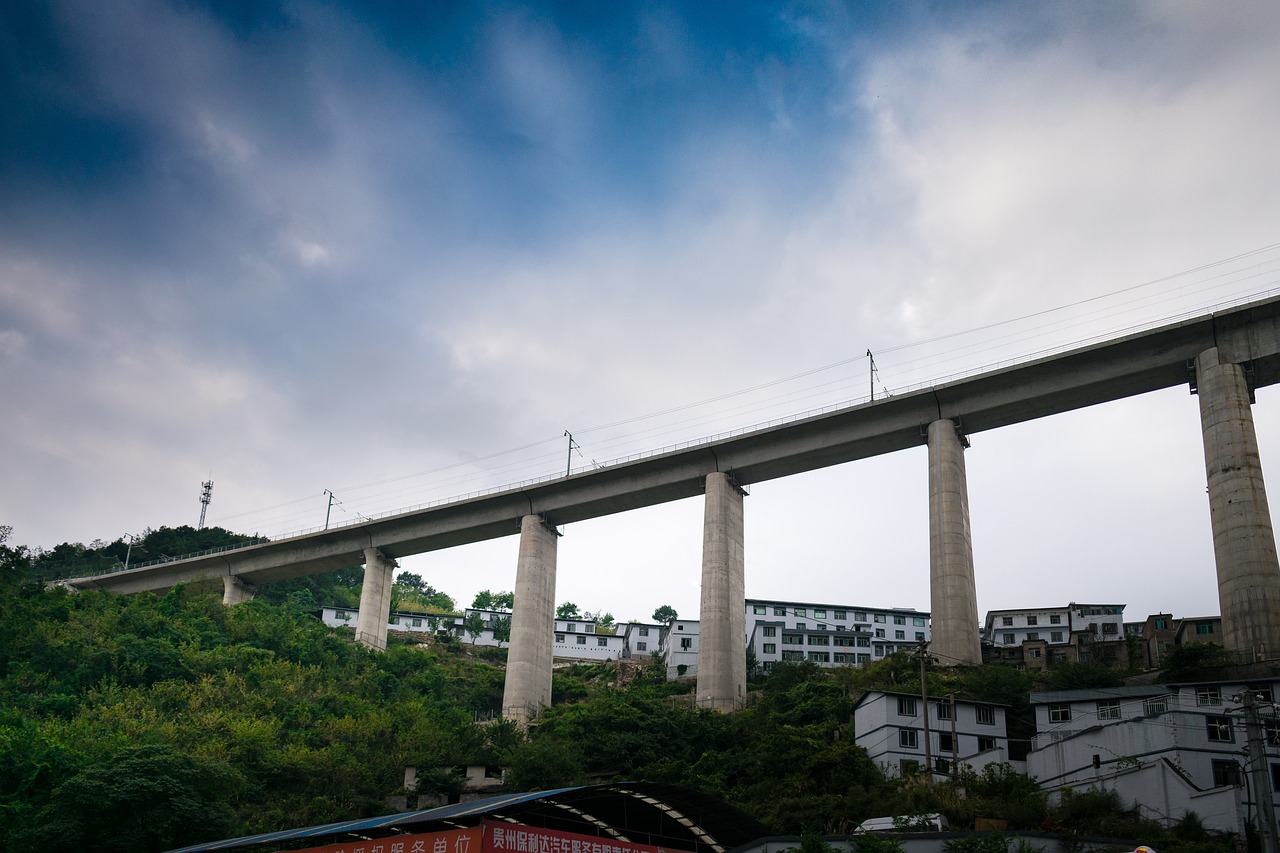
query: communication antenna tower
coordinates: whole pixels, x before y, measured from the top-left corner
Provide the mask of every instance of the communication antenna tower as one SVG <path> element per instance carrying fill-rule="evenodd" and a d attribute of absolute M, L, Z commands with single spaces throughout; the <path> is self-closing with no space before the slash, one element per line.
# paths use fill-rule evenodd
<path fill-rule="evenodd" d="M 213 480 L 202 482 L 202 490 L 200 500 L 202 507 L 199 522 L 197 529 L 203 529 L 205 522 L 206 512 L 211 499 Z"/>

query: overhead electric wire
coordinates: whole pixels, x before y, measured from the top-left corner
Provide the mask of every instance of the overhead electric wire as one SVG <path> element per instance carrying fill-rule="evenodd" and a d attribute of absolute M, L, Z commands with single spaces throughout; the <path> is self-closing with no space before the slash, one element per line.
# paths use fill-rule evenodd
<path fill-rule="evenodd" d="M 1278 242 L 1144 282 L 1000 321 L 875 350 L 877 358 L 1009 327 L 1011 331 L 900 361 L 878 360 L 875 373 L 885 394 L 927 385 L 930 378 L 909 381 L 937 364 L 965 363 L 952 372 L 952 377 L 983 369 L 976 359 L 1034 340 L 1047 344 L 1037 353 L 1016 352 L 1000 363 L 1009 363 L 1116 336 L 1115 321 L 1123 317 L 1227 288 L 1234 288 L 1225 300 L 1219 294 L 1219 305 L 1239 296 L 1257 297 L 1257 291 L 1242 289 L 1239 284 L 1276 273 L 1276 260 L 1223 270 L 1223 266 L 1261 257 L 1280 249 Z M 865 353 L 743 388 L 655 411 L 572 430 L 579 437 L 655 421 L 649 428 L 606 433 L 586 447 L 593 462 L 614 453 L 619 459 L 655 452 L 638 442 L 666 437 L 668 446 L 707 440 L 707 435 L 690 435 L 692 429 L 735 423 L 734 433 L 753 428 L 742 424 L 744 416 L 755 415 L 758 423 L 797 417 L 796 402 L 827 399 L 818 409 L 866 401 L 867 393 L 836 393 L 866 382 L 848 373 L 760 399 L 750 399 L 750 395 L 868 360 Z M 413 481 L 429 480 L 420 484 L 351 496 L 365 515 L 386 514 L 390 503 L 416 494 L 418 506 L 453 498 L 463 484 L 488 483 L 468 491 L 473 494 L 499 487 L 497 476 L 526 481 L 546 478 L 553 464 L 564 457 L 560 451 L 532 454 L 527 452 L 562 440 L 557 436 L 407 474 L 344 486 L 337 490 L 345 495 Z M 266 507 L 219 516 L 218 521 L 241 519 L 294 506 L 296 511 L 277 514 L 263 520 L 283 524 L 312 514 L 298 505 L 313 499 L 306 496 Z M 1210 270 L 1222 270 L 1166 291 L 1141 295 L 1107 306 L 1106 301 Z M 1066 332 L 1110 320 L 1105 330 L 1087 338 L 1066 338 Z M 697 410 L 745 396 L 740 404 L 698 414 Z M 1016 324 L 1057 315 L 1060 319 L 1016 330 Z M 1063 315 L 1083 306 L 1098 306 L 1079 315 Z M 1131 323 L 1127 330 L 1149 327 L 1155 321 Z M 882 368 L 895 376 L 892 389 L 882 376 Z M 488 467 L 484 463 L 513 455 L 501 465 Z M 685 413 L 691 416 L 662 422 L 658 419 Z M 450 476 L 427 480 L 445 472 Z"/>

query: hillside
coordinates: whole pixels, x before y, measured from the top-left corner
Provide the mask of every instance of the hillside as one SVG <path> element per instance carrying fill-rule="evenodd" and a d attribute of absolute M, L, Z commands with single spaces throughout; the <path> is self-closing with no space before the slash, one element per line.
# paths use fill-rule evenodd
<path fill-rule="evenodd" d="M 370 652 L 319 621 L 303 604 L 313 592 L 294 587 L 228 609 L 215 591 L 178 587 L 163 597 L 147 594 L 129 597 L 44 587 L 26 550 L 0 542 L 0 614 L 6 629 L 0 642 L 0 849 L 156 851 L 202 840 L 378 814 L 401 785 L 404 767 L 447 768 L 464 764 L 500 765 L 509 790 L 555 787 L 602 778 L 627 778 L 684 784 L 722 797 L 756 816 L 778 833 L 846 833 L 868 816 L 942 810 L 959 827 L 979 816 L 1004 817 L 1015 827 L 1037 827 L 1053 817 L 1031 781 L 1000 768 L 941 787 L 887 780 L 855 744 L 850 715 L 855 699 L 868 686 L 918 689 L 918 668 L 912 660 L 893 660 L 863 669 L 826 672 L 807 665 L 784 667 L 759 683 L 756 702 L 732 716 L 694 709 L 678 695 L 688 688 L 666 682 L 663 666 L 642 667 L 621 685 L 617 664 L 568 667 L 555 675 L 552 705 L 527 735 L 505 722 L 485 722 L 501 707 L 503 652 L 446 640 L 423 646 L 394 641 L 385 654 Z M 1026 677 L 1007 669 L 984 667 L 965 672 L 930 673 L 930 692 L 953 690 L 1015 705 L 1025 701 Z M 459 785 L 456 775 L 424 771 L 420 793 L 448 793 Z M 1122 819 L 1120 804 L 1109 804 L 1099 813 Z M 350 589 L 350 576 L 327 580 Z"/>

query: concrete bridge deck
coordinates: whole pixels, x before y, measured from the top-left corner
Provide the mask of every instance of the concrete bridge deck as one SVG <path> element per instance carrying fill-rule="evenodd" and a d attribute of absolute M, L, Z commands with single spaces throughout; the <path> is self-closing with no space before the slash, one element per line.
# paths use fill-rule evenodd
<path fill-rule="evenodd" d="M 965 433 L 975 433 L 1195 381 L 1189 363 L 1208 348 L 1217 347 L 1222 361 L 1246 364 L 1252 389 L 1280 382 L 1280 298 L 1272 298 L 968 378 L 724 439 L 502 492 L 257 545 L 113 573 L 67 580 L 71 586 L 129 593 L 166 590 L 176 584 L 204 578 L 230 576 L 254 585 L 362 564 L 365 548 L 377 548 L 388 557 L 397 558 L 520 533 L 522 517 L 541 514 L 552 524 L 565 524 L 703 494 L 708 474 L 725 471 L 742 486 L 922 445 L 926 426 L 942 417 L 956 421 Z"/>

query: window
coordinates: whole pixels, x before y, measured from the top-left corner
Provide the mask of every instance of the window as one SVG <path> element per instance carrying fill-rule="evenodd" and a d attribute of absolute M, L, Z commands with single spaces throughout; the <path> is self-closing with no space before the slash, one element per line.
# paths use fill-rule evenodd
<path fill-rule="evenodd" d="M 1214 706 L 1221 705 L 1221 697 L 1220 688 L 1216 687 L 1201 687 L 1196 689 L 1196 702 L 1197 706 Z"/>
<path fill-rule="evenodd" d="M 1056 625 L 1061 623 L 1061 616 L 1058 614 L 1051 614 L 1049 618 L 1051 624 Z"/>
<path fill-rule="evenodd" d="M 1272 764 L 1270 765 L 1272 784 L 1273 790 L 1280 790 L 1280 764 Z"/>
<path fill-rule="evenodd" d="M 808 645 L 813 646 L 825 646 L 829 645 L 829 637 L 821 635 L 808 635 Z"/>
<path fill-rule="evenodd" d="M 905 640 L 905 631 L 899 630 L 895 630 L 895 640 Z"/>
<path fill-rule="evenodd" d="M 1275 746 L 1280 745 L 1280 722 L 1272 720 L 1264 720 L 1265 734 L 1265 742 L 1267 746 Z"/>
<path fill-rule="evenodd" d="M 786 609 L 783 607 L 773 607 L 773 615 L 778 616 L 786 616 Z"/>
<path fill-rule="evenodd" d="M 792 651 L 784 650 L 782 653 L 782 660 L 787 661 L 796 661 L 804 659 L 804 653 L 801 651 Z"/>
<path fill-rule="evenodd" d="M 1162 696 L 1145 699 L 1143 703 L 1143 711 L 1144 715 L 1152 715 L 1166 712 L 1168 709 L 1168 696 Z"/>
<path fill-rule="evenodd" d="M 565 634 L 561 633 L 557 633 L 555 636 L 556 638 L 556 642 L 561 643 L 565 643 Z"/>
<path fill-rule="evenodd" d="M 1039 636 L 1038 632 L 1028 632 L 1026 639 L 1029 641 L 1039 641 Z"/>
<path fill-rule="evenodd" d="M 692 645 L 692 639 L 689 637 L 680 638 L 680 648 L 683 650 L 687 650 L 691 649 Z"/>
<path fill-rule="evenodd" d="M 856 656 L 858 664 L 862 664 L 870 662 L 870 654 L 857 654 Z"/>
<path fill-rule="evenodd" d="M 1167 620 L 1163 619 L 1156 619 L 1154 622 L 1154 626 L 1155 630 L 1167 630 Z"/>
<path fill-rule="evenodd" d="M 1015 635 L 1011 633 L 1003 633 L 1003 643 L 1007 645 L 1012 645 L 1015 641 Z"/>
<path fill-rule="evenodd" d="M 914 760 L 902 759 L 900 762 L 900 776 L 905 777 L 914 776 L 920 771 L 919 762 Z"/>
<path fill-rule="evenodd" d="M 925 617 L 913 617 L 913 627 L 924 627 L 926 623 Z"/>
<path fill-rule="evenodd" d="M 995 713 L 993 707 L 980 705 L 975 708 L 976 723 L 984 725 L 995 725 Z"/>
<path fill-rule="evenodd" d="M 352 613 L 344 611 L 340 611 L 336 614 L 338 618 L 344 621 L 350 621 Z"/>
<path fill-rule="evenodd" d="M 768 609 L 763 605 L 753 605 L 752 610 L 753 615 L 766 615 Z"/>
<path fill-rule="evenodd" d="M 952 705 L 948 702 L 941 702 L 936 703 L 936 715 L 938 720 L 952 720 Z"/>
<path fill-rule="evenodd" d="M 1242 783 L 1240 768 L 1234 761 L 1224 760 L 1213 760 L 1211 764 L 1214 783 L 1215 787 L 1225 786 L 1229 785 L 1239 787 Z"/>
<path fill-rule="evenodd" d="M 920 631 L 916 631 L 914 636 L 916 641 L 922 641 L 925 639 L 924 632 Z"/>
<path fill-rule="evenodd" d="M 899 746 L 902 748 L 914 749 L 918 748 L 918 732 L 913 729 L 899 729 Z"/>
<path fill-rule="evenodd" d="M 818 624 L 815 626 L 816 630 L 823 631 L 829 630 L 828 626 L 824 624 Z"/>
<path fill-rule="evenodd" d="M 805 608 L 794 608 L 793 615 L 797 617 L 807 617 L 807 612 Z"/>
<path fill-rule="evenodd" d="M 1013 616 L 1005 616 L 1001 618 L 1001 624 L 1005 627 L 1009 627 L 1013 625 Z"/>
<path fill-rule="evenodd" d="M 859 611 L 854 611 L 854 622 L 867 622 L 867 616 L 865 612 Z"/>
<path fill-rule="evenodd" d="M 776 626 L 764 626 L 762 629 L 762 635 L 766 637 L 774 637 L 777 635 L 777 631 Z"/>
<path fill-rule="evenodd" d="M 607 637 L 602 636 L 597 638 L 597 645 L 600 647 L 607 647 Z"/>
<path fill-rule="evenodd" d="M 809 652 L 809 660 L 814 662 L 823 663 L 829 662 L 829 652 Z"/>
<path fill-rule="evenodd" d="M 870 637 L 856 637 L 856 647 L 869 647 L 870 643 Z"/>
<path fill-rule="evenodd" d="M 882 657 L 885 653 L 884 646 L 876 644 L 873 648 L 873 654 L 877 657 Z"/>
<path fill-rule="evenodd" d="M 1027 615 L 1027 626 L 1034 626 L 1038 625 L 1038 617 L 1035 615 Z"/>
<path fill-rule="evenodd" d="M 836 663 L 842 663 L 844 664 L 853 663 L 854 655 L 847 653 L 834 653 L 833 660 Z"/>
<path fill-rule="evenodd" d="M 896 615 L 895 614 L 893 624 L 898 625 L 905 625 L 905 617 Z"/>
<path fill-rule="evenodd" d="M 647 650 L 647 642 L 643 641 L 639 641 L 636 646 L 637 650 L 642 652 Z"/>
<path fill-rule="evenodd" d="M 847 611 L 839 610 L 835 610 L 833 613 L 833 619 L 836 621 L 847 621 Z"/>
<path fill-rule="evenodd" d="M 1061 643 L 1063 640 L 1063 631 L 1054 631 L 1050 633 L 1050 641 L 1054 643 Z"/>
<path fill-rule="evenodd" d="M 776 654 L 776 644 L 772 643 L 765 643 L 762 648 L 764 654 Z"/>
<path fill-rule="evenodd" d="M 1042 650 L 1039 648 L 1032 648 L 1028 650 L 1028 656 L 1032 658 L 1040 658 Z"/>
<path fill-rule="evenodd" d="M 854 637 L 836 635 L 833 640 L 832 644 L 836 646 L 841 646 L 848 647 L 854 645 Z"/>
<path fill-rule="evenodd" d="M 681 631 L 681 632 L 685 630 L 685 626 L 682 624 L 677 624 L 677 631 Z"/>
<path fill-rule="evenodd" d="M 1048 705 L 1048 715 L 1050 723 L 1064 723 L 1071 721 L 1071 709 L 1069 703 L 1055 703 Z"/>
<path fill-rule="evenodd" d="M 1118 633 L 1118 627 L 1116 623 L 1102 623 L 1102 633 L 1105 635 L 1113 635 Z"/>
<path fill-rule="evenodd" d="M 576 624 L 571 622 L 566 624 L 566 632 L 576 632 Z"/>
<path fill-rule="evenodd" d="M 939 751 L 951 752 L 953 748 L 953 739 L 950 732 L 938 732 L 938 747 Z"/>
<path fill-rule="evenodd" d="M 917 715 L 917 700 L 913 697 L 899 696 L 897 699 L 898 715 L 903 716 L 908 716 L 913 717 Z"/>
<path fill-rule="evenodd" d="M 1267 684 L 1261 685 L 1249 685 L 1247 689 L 1254 694 L 1257 700 L 1261 704 L 1274 702 L 1272 689 L 1271 685 Z"/>
<path fill-rule="evenodd" d="M 997 742 L 994 737 L 982 736 L 978 736 L 978 748 L 979 752 L 993 750 L 997 748 Z"/>
<path fill-rule="evenodd" d="M 419 628 L 422 626 L 422 618 L 412 618 L 412 627 Z"/>
<path fill-rule="evenodd" d="M 1121 719 L 1121 712 L 1119 700 L 1099 700 L 1097 703 L 1097 718 L 1101 720 L 1112 720 Z"/>
<path fill-rule="evenodd" d="M 1208 635 L 1214 633 L 1214 625 L 1210 622 L 1200 622 L 1195 624 L 1196 634 L 1199 635 Z"/>
<path fill-rule="evenodd" d="M 885 623 L 886 619 L 885 615 L 877 613 L 878 614 L 873 614 L 873 621 L 877 623 Z"/>
<path fill-rule="evenodd" d="M 803 645 L 804 639 L 803 635 L 787 634 L 782 634 L 782 645 Z"/>
<path fill-rule="evenodd" d="M 875 629 L 875 637 L 880 638 L 885 638 L 885 629 Z"/>
<path fill-rule="evenodd" d="M 586 635 L 580 635 L 576 637 L 577 644 L 582 645 L 586 644 Z"/>
<path fill-rule="evenodd" d="M 1222 716 L 1210 716 L 1205 717 L 1207 734 L 1209 742 L 1222 742 L 1227 743 L 1234 742 L 1233 731 L 1230 718 Z"/>
<path fill-rule="evenodd" d="M 824 609 L 814 609 L 813 614 L 813 618 L 818 619 L 827 619 L 827 611 Z"/>
<path fill-rule="evenodd" d="M 795 627 L 798 630 L 805 630 L 807 626 L 805 622 L 796 622 Z"/>

